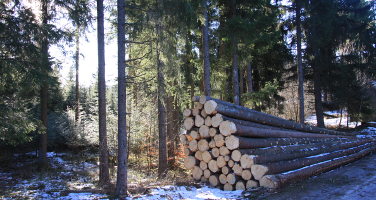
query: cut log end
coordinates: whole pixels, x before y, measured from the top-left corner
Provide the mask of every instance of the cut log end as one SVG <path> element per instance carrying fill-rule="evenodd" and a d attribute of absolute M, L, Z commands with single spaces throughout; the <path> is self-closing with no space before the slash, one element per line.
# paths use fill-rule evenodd
<path fill-rule="evenodd" d="M 255 188 L 259 187 L 259 182 L 254 180 L 248 180 L 246 184 L 246 189 Z"/>
<path fill-rule="evenodd" d="M 239 162 L 241 158 L 241 156 L 242 156 L 240 151 L 236 150 L 232 151 L 231 157 L 232 159 L 233 160 L 237 162 Z"/>
<path fill-rule="evenodd" d="M 222 184 L 226 184 L 227 182 L 227 176 L 224 174 L 220 174 L 219 179 L 220 183 Z"/>
<path fill-rule="evenodd" d="M 246 185 L 245 181 L 240 180 L 240 181 L 237 182 L 235 186 L 235 189 L 238 190 L 245 190 L 246 189 Z"/>
<path fill-rule="evenodd" d="M 202 125 L 199 129 L 199 131 L 201 138 L 210 138 L 209 129 L 210 128 L 206 125 Z"/>
<path fill-rule="evenodd" d="M 214 158 L 216 158 L 220 155 L 220 151 L 219 148 L 213 148 L 211 151 L 212 154 Z"/>
<path fill-rule="evenodd" d="M 214 173 L 218 172 L 219 170 L 219 166 L 218 168 L 217 161 L 215 160 L 210 160 L 208 164 L 208 168 Z"/>
<path fill-rule="evenodd" d="M 198 149 L 198 147 L 197 140 L 193 140 L 189 142 L 189 148 L 192 152 L 196 152 Z"/>
<path fill-rule="evenodd" d="M 207 100 L 207 98 L 204 94 L 204 96 L 202 96 L 199 98 L 199 102 L 202 104 L 205 104 Z"/>
<path fill-rule="evenodd" d="M 230 121 L 224 121 L 220 123 L 219 128 L 220 133 L 224 136 L 228 136 L 232 134 L 232 133 L 236 133 L 237 131 L 236 127 L 234 123 Z"/>
<path fill-rule="evenodd" d="M 219 176 L 217 175 L 212 175 L 209 177 L 209 181 L 210 185 L 214 187 L 219 185 Z"/>
<path fill-rule="evenodd" d="M 253 175 L 256 180 L 260 180 L 269 170 L 269 168 L 265 166 L 261 165 L 258 165 L 256 164 L 251 166 L 251 170 Z"/>
<path fill-rule="evenodd" d="M 227 182 L 224 186 L 224 191 L 233 191 L 234 190 L 234 186 L 228 183 Z"/>
<path fill-rule="evenodd" d="M 198 143 L 198 149 L 203 152 L 209 150 L 209 144 L 207 140 L 205 139 L 201 139 Z"/>
<path fill-rule="evenodd" d="M 211 100 L 209 101 L 208 101 L 204 104 L 204 108 L 207 114 L 210 115 L 216 114 L 217 110 L 216 112 L 217 103 L 215 101 Z"/>
<path fill-rule="evenodd" d="M 252 174 L 250 169 L 244 169 L 242 173 L 242 175 L 241 175 L 244 180 L 250 180 L 252 178 Z"/>
<path fill-rule="evenodd" d="M 192 116 L 192 110 L 190 109 L 185 109 L 183 112 L 183 116 L 188 117 Z"/>
<path fill-rule="evenodd" d="M 259 181 L 259 183 L 261 187 L 271 188 L 275 189 L 273 188 L 278 188 L 280 185 L 278 180 L 277 177 L 276 177 L 272 175 L 265 175 L 267 176 L 263 176 Z"/>
<path fill-rule="evenodd" d="M 184 165 L 186 169 L 190 170 L 194 168 L 195 167 L 197 163 L 197 159 L 193 156 L 187 156 L 184 161 Z"/>
<path fill-rule="evenodd" d="M 194 123 L 194 119 L 189 117 L 190 118 L 186 118 L 184 121 L 184 126 L 186 130 L 190 130 L 194 125 L 195 121 Z"/>
<path fill-rule="evenodd" d="M 201 167 L 195 166 L 194 167 L 192 171 L 193 178 L 196 180 L 201 180 L 202 175 L 203 177 L 203 171 L 199 168 Z"/>
<path fill-rule="evenodd" d="M 201 127 L 203 124 L 204 126 L 205 120 L 201 115 L 197 115 L 195 118 L 195 123 L 194 123 L 196 127 Z"/>
<path fill-rule="evenodd" d="M 227 136 L 225 142 L 228 149 L 233 150 L 239 148 L 239 144 L 240 144 L 238 137 L 232 136 L 232 135 L 228 137 Z"/>
<path fill-rule="evenodd" d="M 213 159 L 213 157 L 212 153 L 208 151 L 204 151 L 202 155 L 202 158 L 204 162 L 209 163 L 209 161 Z"/>
<path fill-rule="evenodd" d="M 251 168 L 251 167 L 254 163 L 253 157 L 254 157 L 253 155 L 243 154 L 245 155 L 241 156 L 240 162 L 242 167 L 245 169 L 246 168 Z"/>
<path fill-rule="evenodd" d="M 219 127 L 220 124 L 223 120 L 224 122 L 222 115 L 218 113 L 213 117 L 212 118 L 212 126 L 216 128 Z"/>

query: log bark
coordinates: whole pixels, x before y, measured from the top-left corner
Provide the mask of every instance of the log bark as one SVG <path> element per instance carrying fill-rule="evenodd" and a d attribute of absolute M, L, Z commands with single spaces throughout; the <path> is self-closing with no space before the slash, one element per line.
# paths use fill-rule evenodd
<path fill-rule="evenodd" d="M 196 117 L 195 115 L 195 126 L 197 127 L 201 127 L 203 124 L 204 126 L 205 120 L 201 115 L 197 115 Z"/>
<path fill-rule="evenodd" d="M 243 171 L 243 167 L 238 163 L 236 163 L 232 168 L 232 169 L 234 173 L 235 174 L 239 176 L 241 176 Z"/>
<path fill-rule="evenodd" d="M 263 176 L 260 180 L 260 186 L 268 188 L 277 188 L 286 183 L 303 179 L 309 177 L 318 173 L 327 171 L 352 162 L 357 160 L 367 155 L 376 149 L 374 145 L 372 148 L 366 149 L 354 154 L 350 155 L 351 156 L 346 156 L 325 162 L 323 162 L 308 167 L 300 168 L 302 169 L 292 171 L 288 173 L 279 174 L 271 175 L 267 175 Z"/>
<path fill-rule="evenodd" d="M 255 122 L 272 126 L 279 127 L 306 132 L 325 134 L 340 135 L 347 135 L 346 133 L 324 129 L 307 125 L 301 124 L 270 115 L 253 110 L 243 107 L 235 105 L 216 99 L 208 97 L 212 100 L 205 102 L 204 108 L 206 113 L 210 115 L 218 113 L 225 115 L 229 117 L 243 120 Z"/>
<path fill-rule="evenodd" d="M 201 180 L 201 178 L 203 175 L 203 170 L 200 169 L 200 167 L 196 166 L 195 165 L 192 171 L 193 178 L 196 180 Z"/>
<path fill-rule="evenodd" d="M 208 164 L 208 168 L 214 173 L 219 172 L 219 168 L 217 164 L 216 160 L 210 160 Z"/>
<path fill-rule="evenodd" d="M 283 152 L 282 152 L 278 154 L 258 155 L 250 155 L 251 159 L 252 159 L 254 164 L 258 164 L 269 163 L 273 162 L 289 160 L 306 157 L 312 156 L 320 154 L 327 153 L 335 151 L 359 146 L 364 144 L 368 142 L 366 141 L 358 141 L 354 142 L 350 142 L 341 144 L 314 149 L 302 149 L 302 151 L 297 153 Z"/>
<path fill-rule="evenodd" d="M 218 174 L 214 174 L 209 177 L 209 181 L 210 185 L 214 187 L 219 185 L 220 183 L 219 179 L 219 175 Z"/>
<path fill-rule="evenodd" d="M 207 139 L 201 139 L 198 143 L 198 149 L 203 152 L 209 150 L 209 141 L 208 143 Z"/>
<path fill-rule="evenodd" d="M 341 157 L 348 155 L 354 154 L 362 150 L 372 147 L 375 143 L 369 143 L 357 147 L 336 151 L 315 156 L 308 157 L 286 161 L 277 162 L 264 164 L 260 165 L 252 165 L 251 170 L 253 175 L 256 180 L 260 180 L 264 175 L 275 174 L 283 172 L 289 171 L 307 166 L 333 159 Z"/>
<path fill-rule="evenodd" d="M 212 125 L 212 118 L 209 116 L 208 115 L 205 119 L 205 125 L 209 127 Z"/>
<path fill-rule="evenodd" d="M 246 188 L 246 181 L 242 180 L 240 180 L 236 183 L 235 188 L 237 190 L 245 190 Z"/>
<path fill-rule="evenodd" d="M 193 156 L 187 156 L 184 161 L 184 167 L 189 170 L 193 169 L 198 163 L 197 159 Z"/>
<path fill-rule="evenodd" d="M 199 129 L 199 131 L 201 138 L 210 138 L 209 129 L 210 128 L 206 125 L 202 125 Z"/>
<path fill-rule="evenodd" d="M 195 154 L 195 158 L 200 161 L 202 161 L 203 160 L 202 155 L 202 151 L 198 150 L 200 151 L 196 151 Z"/>
<path fill-rule="evenodd" d="M 268 147 L 277 146 L 281 146 L 307 144 L 312 143 L 331 142 L 335 141 L 342 142 L 353 141 L 357 139 L 339 138 L 248 138 L 236 136 L 230 135 L 232 136 L 227 137 L 225 141 L 229 140 L 226 142 L 226 146 L 231 150 L 236 149 L 252 149 Z"/>
<path fill-rule="evenodd" d="M 219 180 L 221 184 L 226 184 L 227 182 L 227 176 L 224 174 L 220 174 L 219 176 Z"/>
<path fill-rule="evenodd" d="M 226 164 L 227 166 L 227 162 L 225 161 L 223 156 L 219 156 L 217 159 L 217 164 L 219 168 L 221 168 L 225 166 Z"/>
<path fill-rule="evenodd" d="M 205 161 L 201 161 L 200 164 L 200 169 L 202 170 L 206 170 L 208 167 L 206 162 Z"/>
<path fill-rule="evenodd" d="M 204 151 L 202 155 L 203 161 L 207 163 L 210 163 L 208 162 L 214 158 L 214 157 L 211 152 L 207 151 Z"/>
<path fill-rule="evenodd" d="M 252 178 L 252 174 L 251 169 L 244 169 L 241 176 L 242 178 L 242 179 L 246 180 L 250 180 Z"/>
<path fill-rule="evenodd" d="M 214 158 L 217 158 L 220 154 L 220 150 L 217 148 L 213 148 L 212 147 L 211 152 Z"/>
<path fill-rule="evenodd" d="M 194 126 L 194 122 L 195 123 L 193 118 L 191 117 L 189 117 L 185 119 L 183 124 L 184 124 L 185 129 L 188 130 L 192 130 L 190 129 Z"/>
<path fill-rule="evenodd" d="M 192 117 L 193 115 L 192 114 L 192 110 L 190 109 L 185 109 L 183 112 L 183 116 L 188 117 Z"/>
<path fill-rule="evenodd" d="M 274 130 L 268 129 L 254 128 L 254 127 L 237 124 L 234 123 L 230 121 L 224 121 L 220 123 L 219 129 L 221 134 L 225 136 L 235 135 L 245 137 L 254 137 L 275 138 L 290 138 L 288 137 L 295 138 L 328 138 L 349 137 L 347 136 L 342 136 L 332 135 L 322 134 L 310 133 L 294 131 L 290 131 Z"/>
<path fill-rule="evenodd" d="M 198 149 L 198 144 L 197 140 L 193 140 L 189 142 L 189 148 L 192 152 L 196 152 Z"/>
<path fill-rule="evenodd" d="M 222 147 L 225 143 L 226 142 L 224 136 L 220 134 L 216 134 L 214 137 L 214 141 L 215 141 L 217 147 Z"/>

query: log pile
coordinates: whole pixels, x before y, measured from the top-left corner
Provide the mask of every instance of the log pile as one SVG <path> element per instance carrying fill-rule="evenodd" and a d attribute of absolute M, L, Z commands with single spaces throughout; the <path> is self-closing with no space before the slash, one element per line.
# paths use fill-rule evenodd
<path fill-rule="evenodd" d="M 239 106 L 206 96 L 193 96 L 192 101 L 196 102 L 196 108 L 184 110 L 183 114 L 186 118 L 183 125 L 188 132 L 180 136 L 181 142 L 185 147 L 184 152 L 186 156 L 184 163 L 185 168 L 192 171 L 193 178 L 202 181 L 208 181 L 213 186 L 226 190 L 243 190 L 259 186 L 271 188 L 276 188 L 288 182 L 302 179 L 324 171 L 332 169 L 356 160 L 370 153 L 376 148 L 375 141 L 370 139 L 359 139 L 350 134 L 297 123 Z"/>

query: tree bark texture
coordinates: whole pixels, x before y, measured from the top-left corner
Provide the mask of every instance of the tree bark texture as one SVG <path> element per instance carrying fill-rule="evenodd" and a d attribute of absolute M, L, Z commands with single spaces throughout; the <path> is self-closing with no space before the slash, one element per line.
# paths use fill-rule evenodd
<path fill-rule="evenodd" d="M 237 37 L 235 33 L 236 32 L 233 32 L 234 36 L 233 37 L 232 61 L 232 75 L 233 93 L 233 102 L 235 105 L 239 105 L 239 79 L 238 60 L 238 54 L 237 49 L 238 51 L 237 41 Z M 236 17 L 236 0 L 233 0 L 232 3 L 232 18 L 235 19 Z"/>
<path fill-rule="evenodd" d="M 175 153 L 174 146 L 175 148 L 174 141 L 175 141 L 174 134 L 173 112 L 173 106 L 174 98 L 173 96 L 169 96 L 168 95 L 166 104 L 167 110 L 166 120 L 167 122 L 167 137 L 168 141 L 167 145 L 168 165 L 172 167 L 175 162 Z"/>
<path fill-rule="evenodd" d="M 300 12 L 301 12 L 300 0 L 297 0 L 296 3 L 296 11 L 297 37 L 297 55 L 298 67 L 298 71 L 299 77 L 298 75 L 299 81 L 299 122 L 302 124 L 304 124 L 305 117 L 304 114 L 304 100 L 303 73 L 302 59 L 301 44 L 301 16 Z"/>
<path fill-rule="evenodd" d="M 110 178 L 109 175 L 108 157 L 107 146 L 106 118 L 106 93 L 105 70 L 105 58 L 104 27 L 104 17 L 103 4 L 103 0 L 97 0 L 97 26 L 98 48 L 98 100 L 99 106 L 98 104 L 99 122 L 99 151 L 100 155 L 99 178 L 100 182 L 104 183 L 108 183 Z"/>
<path fill-rule="evenodd" d="M 206 96 L 211 96 L 210 85 L 210 70 L 209 51 L 209 38 L 208 33 L 209 23 L 207 9 L 207 2 L 206 0 L 202 0 L 203 6 L 203 10 L 204 14 L 205 22 L 203 26 L 203 54 L 204 76 L 204 92 Z"/>
<path fill-rule="evenodd" d="M 76 32 L 76 47 L 75 58 L 76 76 L 76 86 L 75 103 L 75 120 L 77 124 L 79 121 L 79 48 L 80 28 L 78 24 L 77 23 Z"/>
<path fill-rule="evenodd" d="M 118 17 L 118 72 L 118 162 L 117 179 L 116 188 L 115 192 L 116 196 L 127 196 L 127 135 L 126 112 L 126 92 L 125 55 L 125 12 L 124 1 L 119 0 L 117 1 Z"/>

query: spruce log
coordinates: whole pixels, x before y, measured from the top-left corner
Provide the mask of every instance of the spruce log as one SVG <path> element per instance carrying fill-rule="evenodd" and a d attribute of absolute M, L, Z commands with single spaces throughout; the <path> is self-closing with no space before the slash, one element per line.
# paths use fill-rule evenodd
<path fill-rule="evenodd" d="M 201 111 L 201 116 L 205 118 L 205 120 L 207 116 L 208 116 L 205 110 L 203 108 Z"/>
<path fill-rule="evenodd" d="M 196 166 L 198 164 L 198 160 L 193 156 L 187 156 L 184 161 L 184 167 L 189 170 L 193 169 L 195 165 Z"/>
<path fill-rule="evenodd" d="M 217 147 L 220 147 L 224 145 L 226 141 L 225 140 L 224 136 L 220 134 L 216 134 L 214 137 L 214 141 L 215 141 Z"/>
<path fill-rule="evenodd" d="M 198 96 L 192 96 L 191 101 L 194 102 L 199 102 L 200 97 Z"/>
<path fill-rule="evenodd" d="M 220 155 L 224 156 L 229 155 L 231 154 L 230 150 L 225 146 L 221 146 L 219 150 L 220 150 Z"/>
<path fill-rule="evenodd" d="M 195 117 L 199 115 L 200 114 L 200 110 L 196 107 L 192 109 L 192 115 Z"/>
<path fill-rule="evenodd" d="M 212 147 L 211 152 L 214 158 L 217 158 L 220 154 L 220 150 L 217 148 L 213 148 Z"/>
<path fill-rule="evenodd" d="M 201 127 L 203 124 L 204 126 L 205 120 L 201 115 L 197 115 L 196 117 L 195 115 L 195 126 L 197 127 Z"/>
<path fill-rule="evenodd" d="M 231 166 L 230 168 L 227 164 L 227 166 L 224 166 L 221 168 L 222 174 L 226 175 L 233 172 Z"/>
<path fill-rule="evenodd" d="M 217 134 L 219 134 L 219 130 L 220 129 L 211 127 L 209 130 L 209 134 L 212 138 L 213 137 Z"/>
<path fill-rule="evenodd" d="M 196 152 L 198 149 L 198 144 L 197 140 L 191 140 L 189 143 L 189 148 L 192 152 Z"/>
<path fill-rule="evenodd" d="M 220 100 L 208 97 L 212 100 L 206 101 L 204 108 L 206 113 L 210 115 L 218 113 L 225 115 L 232 118 L 264 124 L 272 126 L 307 132 L 324 134 L 341 135 L 348 135 L 348 134 L 341 132 L 329 130 L 312 126 L 306 125 L 291 121 L 287 120 L 274 116 L 259 112 L 254 110 L 239 106 L 228 103 Z"/>
<path fill-rule="evenodd" d="M 215 143 L 214 139 L 211 139 L 210 143 L 209 141 L 209 148 L 215 148 L 216 147 L 216 143 Z"/>
<path fill-rule="evenodd" d="M 237 124 L 234 123 L 230 121 L 224 121 L 220 123 L 219 129 L 221 134 L 225 136 L 235 135 L 243 137 L 254 137 L 275 138 L 290 138 L 288 137 L 297 138 L 329 138 L 348 137 L 346 136 L 342 136 L 323 134 L 310 133 L 294 131 L 273 130 L 269 129 L 254 128 L 254 127 Z"/>
<path fill-rule="evenodd" d="M 241 181 L 241 176 L 239 176 L 233 173 L 231 173 L 227 175 L 227 183 L 231 184 L 232 185 L 237 184 L 235 183 L 239 181 L 240 179 Z"/>
<path fill-rule="evenodd" d="M 229 155 L 225 155 L 227 156 L 224 156 L 225 161 L 227 162 L 232 159 L 231 158 Z"/>
<path fill-rule="evenodd" d="M 203 160 L 202 155 L 202 151 L 198 150 L 200 151 L 196 151 L 195 154 L 195 158 L 200 161 L 202 161 Z"/>
<path fill-rule="evenodd" d="M 183 112 L 183 116 L 188 117 L 194 116 L 192 114 L 192 110 L 190 109 L 185 109 Z"/>
<path fill-rule="evenodd" d="M 203 161 L 207 163 L 210 163 L 208 162 L 214 158 L 214 157 L 211 152 L 207 151 L 204 151 L 202 155 Z"/>
<path fill-rule="evenodd" d="M 205 161 L 201 161 L 200 164 L 200 169 L 202 170 L 206 170 L 208 167 L 206 162 Z"/>
<path fill-rule="evenodd" d="M 228 160 L 228 165 L 231 169 L 235 164 L 234 160 L 230 160 L 229 162 Z"/>
<path fill-rule="evenodd" d="M 201 139 L 198 143 L 198 149 L 203 152 L 209 150 L 209 141 L 208 143 L 207 139 Z"/>
<path fill-rule="evenodd" d="M 195 127 L 196 128 L 192 128 L 189 132 L 189 134 L 192 138 L 192 139 L 196 140 L 200 140 L 201 139 L 201 135 L 199 133 L 199 129 Z"/>
<path fill-rule="evenodd" d="M 232 150 L 231 156 L 232 160 L 237 161 L 235 162 L 239 162 L 241 158 L 242 154 L 243 155 L 240 151 L 241 150 L 234 150 L 233 152 Z"/>
<path fill-rule="evenodd" d="M 362 141 L 351 142 L 330 146 L 326 146 L 325 148 L 307 149 L 302 149 L 302 151 L 297 153 L 283 152 L 282 152 L 278 154 L 258 155 L 250 155 L 251 160 L 253 160 L 253 164 L 260 164 L 273 162 L 289 160 L 306 157 L 312 156 L 324 153 L 327 153 L 339 150 L 355 147 L 367 143 L 367 140 L 360 140 Z"/>
<path fill-rule="evenodd" d="M 227 182 L 227 176 L 224 174 L 220 174 L 219 176 L 219 180 L 221 184 L 226 184 Z"/>
<path fill-rule="evenodd" d="M 244 169 L 242 172 L 242 176 L 241 174 L 242 179 L 246 180 L 250 180 L 252 178 L 252 174 L 251 169 Z"/>
<path fill-rule="evenodd" d="M 234 173 L 235 174 L 239 176 L 241 176 L 243 171 L 243 167 L 238 163 L 236 163 L 232 168 L 232 169 Z"/>
<path fill-rule="evenodd" d="M 180 141 L 183 146 L 188 146 L 190 141 L 193 139 L 190 135 L 185 134 L 181 134 L 183 135 L 180 135 Z"/>
<path fill-rule="evenodd" d="M 209 129 L 209 127 L 205 125 L 202 125 L 199 129 L 199 131 L 201 138 L 210 138 Z"/>
<path fill-rule="evenodd" d="M 197 108 L 201 111 L 203 108 L 204 104 L 202 104 L 199 102 L 197 102 L 196 105 Z"/>
<path fill-rule="evenodd" d="M 202 175 L 200 182 L 205 183 L 209 181 L 209 179 L 203 176 Z"/>
<path fill-rule="evenodd" d="M 259 187 L 259 182 L 254 180 L 248 180 L 246 184 L 246 189 L 255 188 Z"/>
<path fill-rule="evenodd" d="M 234 189 L 234 185 L 228 184 L 230 183 L 226 183 L 224 186 L 224 191 L 233 191 Z"/>
<path fill-rule="evenodd" d="M 237 190 L 245 190 L 246 188 L 246 182 L 244 180 L 240 180 L 236 183 L 235 188 Z"/>
<path fill-rule="evenodd" d="M 200 169 L 200 167 L 196 166 L 195 165 L 192 171 L 193 178 L 196 180 L 200 180 L 203 175 L 203 170 Z"/>
<path fill-rule="evenodd" d="M 218 172 L 219 170 L 219 168 L 217 164 L 216 160 L 210 160 L 208 164 L 208 168 L 214 173 Z"/>
<path fill-rule="evenodd" d="M 353 141 L 357 139 L 339 138 L 247 138 L 235 136 L 229 136 L 233 142 L 229 144 L 231 149 L 237 148 L 242 149 L 264 148 L 265 147 L 280 146 L 295 145 L 302 144 L 315 143 L 324 142 L 341 141 L 339 142 Z"/>
<path fill-rule="evenodd" d="M 224 159 L 224 157 L 223 156 L 219 156 L 217 159 L 217 164 L 219 168 L 220 168 L 224 167 L 227 163 Z"/>
<path fill-rule="evenodd" d="M 208 115 L 205 119 L 205 125 L 209 127 L 212 125 L 212 118 L 209 116 Z"/>
<path fill-rule="evenodd" d="M 219 183 L 219 175 L 218 174 L 214 174 L 209 177 L 209 181 L 210 185 L 214 187 L 219 185 L 220 181 Z"/>
<path fill-rule="evenodd" d="M 185 156 L 194 155 L 194 153 L 188 148 L 184 148 L 184 152 Z"/>
<path fill-rule="evenodd" d="M 310 177 L 318 173 L 324 172 L 347 164 L 357 160 L 367 155 L 376 149 L 376 145 L 371 148 L 366 149 L 357 153 L 347 156 L 342 157 L 313 165 L 302 168 L 301 169 L 288 172 L 282 174 L 268 175 L 263 176 L 260 180 L 260 186 L 268 188 L 277 188 L 286 183 L 291 181 L 295 181 Z"/>
<path fill-rule="evenodd" d="M 184 126 L 186 130 L 190 130 L 194 125 L 194 123 L 195 123 L 193 118 L 191 117 L 189 117 L 185 119 L 184 122 Z"/>
<path fill-rule="evenodd" d="M 376 143 L 369 143 L 357 147 L 326 153 L 309 157 L 291 160 L 264 164 L 256 164 L 251 166 L 251 170 L 253 175 L 256 180 L 261 180 L 262 176 L 272 174 L 277 174 L 283 172 L 289 171 L 307 166 L 333 159 L 341 157 L 348 155 L 354 154 L 362 150 L 372 147 Z"/>
<path fill-rule="evenodd" d="M 209 170 L 210 169 L 205 169 L 204 172 L 204 177 L 208 179 L 210 178 L 210 176 L 214 174 L 214 173 Z"/>
<path fill-rule="evenodd" d="M 251 167 L 254 163 L 253 159 L 254 155 L 251 155 L 245 154 L 241 156 L 240 163 L 243 168 L 251 168 Z"/>

